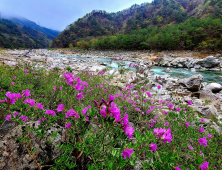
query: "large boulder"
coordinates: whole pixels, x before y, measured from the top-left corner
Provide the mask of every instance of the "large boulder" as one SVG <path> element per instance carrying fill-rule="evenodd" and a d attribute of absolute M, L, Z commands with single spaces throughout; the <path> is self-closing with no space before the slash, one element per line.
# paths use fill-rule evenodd
<path fill-rule="evenodd" d="M 202 60 L 201 60 L 198 62 L 197 63 L 203 67 L 210 68 L 216 67 L 219 66 L 220 62 L 219 62 L 217 58 L 216 60 L 216 58 L 212 56 L 209 56 L 207 57 Z"/>
<path fill-rule="evenodd" d="M 208 84 L 205 88 L 205 89 L 209 89 L 210 90 L 214 93 L 216 93 L 222 90 L 222 86 L 220 84 L 216 83 L 212 83 Z"/>
<path fill-rule="evenodd" d="M 34 160 L 30 157 L 24 144 L 15 139 L 21 137 L 21 132 L 24 132 L 27 126 L 30 126 L 36 128 L 39 126 L 38 121 L 35 122 L 29 122 L 24 125 L 20 125 L 15 127 L 16 128 L 11 129 L 10 133 L 7 134 L 1 139 L 0 144 L 0 169 L 5 170 L 11 169 L 16 170 L 25 170 L 23 169 L 35 170 L 39 168 L 37 166 Z M 62 151 L 57 149 L 56 145 L 59 145 L 58 146 L 64 142 L 65 136 L 65 128 L 60 126 L 56 124 L 53 125 L 53 126 L 46 130 L 46 138 L 49 142 L 50 138 L 52 141 L 51 143 L 47 142 L 45 141 L 47 140 L 40 140 L 40 138 L 36 137 L 34 133 L 30 133 L 31 139 L 32 137 L 31 145 L 33 149 L 38 147 L 39 145 L 37 160 L 38 163 L 43 162 L 44 165 L 48 165 L 52 164 L 54 160 L 62 154 Z M 56 133 L 54 132 L 58 132 L 57 136 L 56 137 L 52 137 L 52 133 Z M 27 132 L 26 135 L 23 135 L 27 137 Z"/>
<path fill-rule="evenodd" d="M 188 78 L 182 79 L 179 81 L 179 85 L 180 84 L 186 87 L 188 90 L 193 91 L 199 91 L 201 86 L 201 82 L 202 82 L 204 78 L 201 74 L 196 74 L 198 75 L 194 75 Z"/>

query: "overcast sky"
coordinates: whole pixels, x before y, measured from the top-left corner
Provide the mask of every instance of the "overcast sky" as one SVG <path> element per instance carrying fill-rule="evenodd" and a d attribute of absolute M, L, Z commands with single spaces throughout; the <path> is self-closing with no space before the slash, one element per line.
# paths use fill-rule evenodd
<path fill-rule="evenodd" d="M 0 0 L 0 10 L 2 15 L 9 14 L 23 17 L 35 22 L 40 25 L 49 28 L 61 31 L 66 28 L 66 26 L 80 18 L 95 9 L 100 10 L 104 10 L 108 12 L 115 12 L 120 11 L 135 4 L 141 5 L 139 4 L 146 2 L 152 2 L 152 0 Z"/>

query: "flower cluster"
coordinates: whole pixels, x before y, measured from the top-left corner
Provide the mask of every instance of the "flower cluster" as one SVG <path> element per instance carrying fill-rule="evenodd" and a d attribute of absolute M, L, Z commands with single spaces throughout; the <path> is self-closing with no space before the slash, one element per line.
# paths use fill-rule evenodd
<path fill-rule="evenodd" d="M 171 131 L 169 127 L 166 131 L 165 127 L 164 129 L 160 128 L 155 128 L 154 131 L 154 135 L 159 139 L 160 137 L 165 144 L 167 140 L 169 142 L 170 144 L 172 140 Z"/>

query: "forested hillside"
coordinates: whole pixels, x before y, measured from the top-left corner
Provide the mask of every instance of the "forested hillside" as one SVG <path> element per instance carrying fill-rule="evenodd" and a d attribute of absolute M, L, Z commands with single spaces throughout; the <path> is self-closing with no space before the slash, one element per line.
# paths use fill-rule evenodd
<path fill-rule="evenodd" d="M 25 18 L 17 17 L 9 17 L 8 19 L 19 25 L 23 26 L 27 26 L 32 28 L 33 29 L 37 31 L 42 32 L 45 34 L 46 34 L 47 38 L 50 40 L 54 39 L 60 32 L 55 30 L 50 29 L 43 27 L 40 26 L 36 24 L 36 23 Z"/>
<path fill-rule="evenodd" d="M 5 19 L 1 19 L 0 22 L 0 47 L 5 48 L 13 48 L 11 49 L 18 48 L 46 48 L 49 46 L 50 40 L 51 40 L 56 37 L 59 33 L 59 31 L 52 30 L 44 27 L 41 27 L 34 22 L 28 20 L 24 18 L 21 19 L 17 18 L 10 18 L 10 20 Z"/>
<path fill-rule="evenodd" d="M 222 23 L 222 0 L 155 0 L 151 3 L 144 3 L 140 5 L 134 5 L 128 9 L 115 13 L 108 13 L 104 11 L 93 11 L 71 24 L 53 40 L 51 46 L 54 47 L 58 47 L 79 46 L 83 48 L 91 48 L 89 47 L 107 49 L 158 49 L 162 50 L 167 49 L 209 49 L 213 50 L 222 48 Z"/>

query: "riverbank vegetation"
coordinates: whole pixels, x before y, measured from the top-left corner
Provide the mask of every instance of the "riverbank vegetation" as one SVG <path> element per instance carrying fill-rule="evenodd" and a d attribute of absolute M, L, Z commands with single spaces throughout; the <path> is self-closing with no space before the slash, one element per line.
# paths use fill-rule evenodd
<path fill-rule="evenodd" d="M 50 167 L 53 169 L 72 169 L 75 167 L 80 167 L 82 161 L 87 169 L 131 169 L 135 166 L 140 166 L 144 169 L 161 169 L 165 170 L 174 169 L 202 169 L 221 169 L 222 162 L 221 151 L 222 136 L 216 131 L 208 126 L 203 126 L 204 117 L 199 114 L 200 119 L 197 118 L 198 113 L 191 109 L 192 101 L 182 105 L 180 101 L 168 101 L 162 100 L 160 94 L 158 93 L 162 86 L 158 84 L 156 93 L 151 93 L 141 87 L 135 91 L 134 84 L 130 84 L 125 88 L 121 90 L 114 86 L 110 85 L 103 71 L 96 74 L 88 72 L 73 73 L 72 70 L 62 72 L 55 68 L 50 71 L 43 69 L 38 70 L 27 65 L 17 67 L 13 68 L 4 66 L 0 66 L 0 107 L 2 115 L 1 120 L 11 121 L 15 121 L 24 127 L 19 136 L 15 139 L 19 144 L 24 146 L 25 152 L 35 162 L 35 166 L 39 169 Z M 48 130 L 52 127 L 56 127 L 60 129 L 64 129 L 66 136 L 57 148 L 61 150 L 60 155 L 53 160 L 48 160 L 38 153 L 43 151 L 38 147 L 55 145 L 53 142 L 57 141 L 60 133 L 54 132 L 49 135 Z M 38 126 L 28 126 L 28 123 L 38 121 Z M 35 141 L 41 141 L 36 144 Z M 11 159 L 10 156 L 5 159 Z M 12 165 L 5 165 L 9 167 Z"/>

